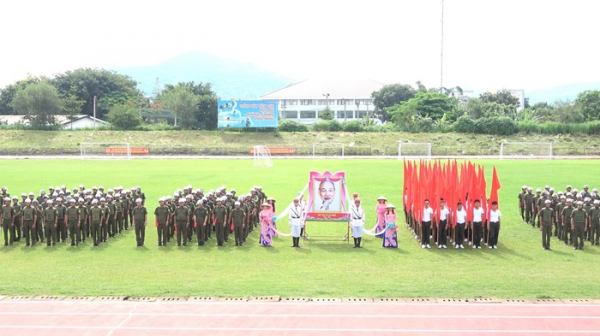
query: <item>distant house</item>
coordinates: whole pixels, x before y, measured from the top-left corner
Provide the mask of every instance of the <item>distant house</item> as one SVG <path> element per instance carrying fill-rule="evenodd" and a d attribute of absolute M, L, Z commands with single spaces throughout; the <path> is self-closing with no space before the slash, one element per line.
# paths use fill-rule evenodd
<path fill-rule="evenodd" d="M 68 116 L 62 115 L 55 115 L 54 117 L 57 124 L 62 125 L 62 129 L 70 129 L 93 128 L 95 124 L 98 128 L 98 126 L 106 126 L 111 124 L 101 119 L 92 117 L 88 115 L 74 115 L 71 120 Z M 29 121 L 25 119 L 25 115 L 0 115 L 0 124 L 4 125 L 29 124 Z"/>
<path fill-rule="evenodd" d="M 273 92 L 261 96 L 260 100 L 275 100 L 279 102 L 279 111 L 281 119 L 293 120 L 307 124 L 311 124 L 319 120 L 319 113 L 327 107 L 334 112 L 334 118 L 340 121 L 349 121 L 361 119 L 374 110 L 371 94 L 381 89 L 385 84 L 369 79 L 334 79 L 311 79 L 292 84 Z"/>

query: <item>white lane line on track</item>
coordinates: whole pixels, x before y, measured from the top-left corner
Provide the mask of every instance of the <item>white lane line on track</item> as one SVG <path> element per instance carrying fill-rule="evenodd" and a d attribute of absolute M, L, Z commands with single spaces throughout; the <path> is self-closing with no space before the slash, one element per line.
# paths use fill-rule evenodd
<path fill-rule="evenodd" d="M 472 315 L 466 314 L 456 315 L 412 314 L 383 315 L 379 314 L 375 315 L 325 314 L 224 314 L 182 313 L 121 313 L 90 313 L 68 312 L 0 312 L 0 316 L 28 315 L 37 316 L 118 316 L 125 315 L 129 318 L 136 316 L 171 316 L 194 317 L 275 317 L 287 318 L 289 317 L 302 318 L 366 318 L 370 319 L 377 318 L 439 318 L 466 319 L 475 318 L 498 319 L 596 319 L 600 320 L 600 316 L 570 316 L 558 315 L 554 316 L 550 315 L 542 316 L 504 315 Z"/>
<path fill-rule="evenodd" d="M 533 333 L 556 334 L 600 334 L 599 330 L 538 330 L 532 329 L 516 330 L 498 330 L 474 329 L 470 330 L 434 329 L 360 329 L 338 328 L 202 328 L 160 327 L 155 328 L 151 327 L 119 327 L 118 330 L 173 331 L 250 331 L 273 332 L 356 332 L 383 333 L 397 332 L 414 333 L 476 333 L 480 334 L 491 333 L 505 333 L 528 334 Z M 56 326 L 27 326 L 12 325 L 8 326 L 0 326 L 0 330 L 5 329 L 33 329 L 37 330 L 46 329 L 77 330 L 93 329 L 98 330 L 108 329 L 112 327 L 80 326 L 82 327 Z"/>
<path fill-rule="evenodd" d="M 128 316 L 124 319 L 117 325 L 107 332 L 106 336 L 111 336 L 115 330 L 119 329 L 120 327 L 134 316 L 135 311 L 137 308 L 137 303 L 136 303 L 128 314 Z M 124 314 L 119 314 L 122 315 Z"/>

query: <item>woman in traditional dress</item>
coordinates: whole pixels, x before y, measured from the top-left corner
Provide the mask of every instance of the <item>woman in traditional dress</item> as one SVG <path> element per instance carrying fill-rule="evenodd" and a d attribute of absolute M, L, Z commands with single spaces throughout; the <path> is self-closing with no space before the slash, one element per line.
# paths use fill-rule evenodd
<path fill-rule="evenodd" d="M 272 226 L 272 219 L 273 215 L 271 207 L 268 203 L 263 203 L 261 206 L 261 210 L 259 214 L 260 224 L 261 222 L 261 232 L 259 242 L 260 246 L 268 247 L 272 246 L 273 231 Z"/>
<path fill-rule="evenodd" d="M 385 204 L 387 200 L 384 196 L 381 196 L 377 199 L 378 203 L 375 209 L 377 216 L 377 218 L 375 232 L 376 233 L 382 232 L 385 228 L 385 220 L 386 204 Z M 377 235 L 377 237 L 382 237 L 382 235 Z"/>
<path fill-rule="evenodd" d="M 271 206 L 271 210 L 274 217 L 275 216 L 277 212 L 276 211 L 276 207 L 275 203 L 276 201 L 274 198 L 270 197 L 267 199 L 267 203 Z M 276 222 L 274 219 L 272 222 L 273 235 L 272 235 L 273 237 L 277 236 L 276 230 L 277 230 Z"/>
<path fill-rule="evenodd" d="M 386 205 L 385 222 L 388 227 L 384 234 L 383 241 L 383 247 L 390 248 L 397 248 L 397 231 L 398 227 L 396 224 L 397 216 L 395 212 L 395 208 L 392 204 Z"/>

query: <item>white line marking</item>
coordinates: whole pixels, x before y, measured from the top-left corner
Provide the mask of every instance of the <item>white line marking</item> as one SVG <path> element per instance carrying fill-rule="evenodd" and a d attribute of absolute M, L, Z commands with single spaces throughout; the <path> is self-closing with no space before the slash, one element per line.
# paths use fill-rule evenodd
<path fill-rule="evenodd" d="M 193 328 L 161 327 L 157 328 L 151 327 L 119 327 L 118 330 L 141 330 L 180 331 L 253 331 L 276 332 L 293 332 L 297 331 L 310 332 L 375 332 L 380 333 L 401 332 L 424 333 L 515 333 L 519 334 L 532 333 L 547 333 L 551 334 L 556 333 L 561 334 L 570 333 L 579 334 L 583 333 L 588 334 L 600 334 L 598 330 L 533 330 L 489 330 L 483 329 L 463 330 L 441 329 L 373 329 L 325 328 Z M 26 326 L 13 325 L 9 326 L 0 326 L 0 330 L 3 329 L 64 329 L 68 330 L 93 329 L 99 330 L 111 328 L 109 327 L 83 326 Z"/>
<path fill-rule="evenodd" d="M 137 308 L 137 302 L 133 307 L 131 311 L 129 312 L 128 316 L 124 319 L 117 325 L 106 334 L 106 336 L 111 336 L 115 330 L 119 329 L 120 327 L 134 316 L 134 313 Z M 121 313 L 120 315 L 122 315 Z"/>
<path fill-rule="evenodd" d="M 462 318 L 460 319 L 471 318 L 502 319 L 596 319 L 600 320 L 600 316 L 566 316 L 562 315 L 552 316 L 494 315 L 422 315 L 418 314 L 412 315 L 408 314 L 388 315 L 372 315 L 326 314 L 235 314 L 181 313 L 124 313 L 98 313 L 58 312 L 54 313 L 50 312 L 0 312 L 0 316 L 26 315 L 41 316 L 53 316 L 57 315 L 64 316 L 114 316 L 127 315 L 128 319 L 134 316 L 171 316 L 194 317 L 279 317 L 286 318 L 290 317 L 305 318 L 376 318 Z"/>

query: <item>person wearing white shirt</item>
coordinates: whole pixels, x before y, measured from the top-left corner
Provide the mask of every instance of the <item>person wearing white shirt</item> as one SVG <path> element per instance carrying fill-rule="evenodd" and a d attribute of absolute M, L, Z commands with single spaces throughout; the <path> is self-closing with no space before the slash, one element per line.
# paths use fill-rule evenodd
<path fill-rule="evenodd" d="M 490 216 L 488 224 L 489 237 L 488 244 L 489 248 L 497 249 L 498 237 L 500 228 L 501 214 L 500 210 L 498 208 L 498 204 L 495 200 L 492 204 L 492 209 L 490 212 Z"/>
<path fill-rule="evenodd" d="M 429 201 L 427 198 L 424 202 L 424 206 L 421 223 L 421 228 L 422 248 L 431 248 L 429 242 L 430 237 L 431 233 L 431 224 L 432 218 L 434 213 L 432 208 L 429 205 Z"/>
<path fill-rule="evenodd" d="M 299 248 L 299 242 L 303 225 L 302 224 L 302 208 L 299 203 L 299 199 L 295 198 L 293 201 L 293 205 L 290 207 L 289 218 L 289 224 L 291 228 L 291 234 L 293 239 L 293 243 L 292 247 Z"/>
<path fill-rule="evenodd" d="M 482 230 L 482 226 L 484 211 L 480 206 L 480 200 L 475 200 L 474 204 L 473 213 L 472 229 L 473 231 L 473 248 L 481 249 Z"/>
<path fill-rule="evenodd" d="M 447 230 L 446 230 L 448 218 L 450 212 L 448 208 L 445 203 L 444 199 L 441 199 L 440 202 L 439 225 L 438 223 L 438 248 L 446 248 Z"/>
<path fill-rule="evenodd" d="M 355 198 L 355 203 L 351 208 L 350 214 L 351 216 L 351 223 L 352 233 L 354 240 L 354 248 L 362 248 L 360 247 L 365 221 L 365 215 L 364 210 L 361 206 L 361 202 L 360 198 Z"/>
<path fill-rule="evenodd" d="M 456 248 L 464 248 L 463 246 L 465 229 L 467 213 L 463 206 L 461 202 L 457 202 L 456 219 L 456 223 L 455 238 Z"/>

